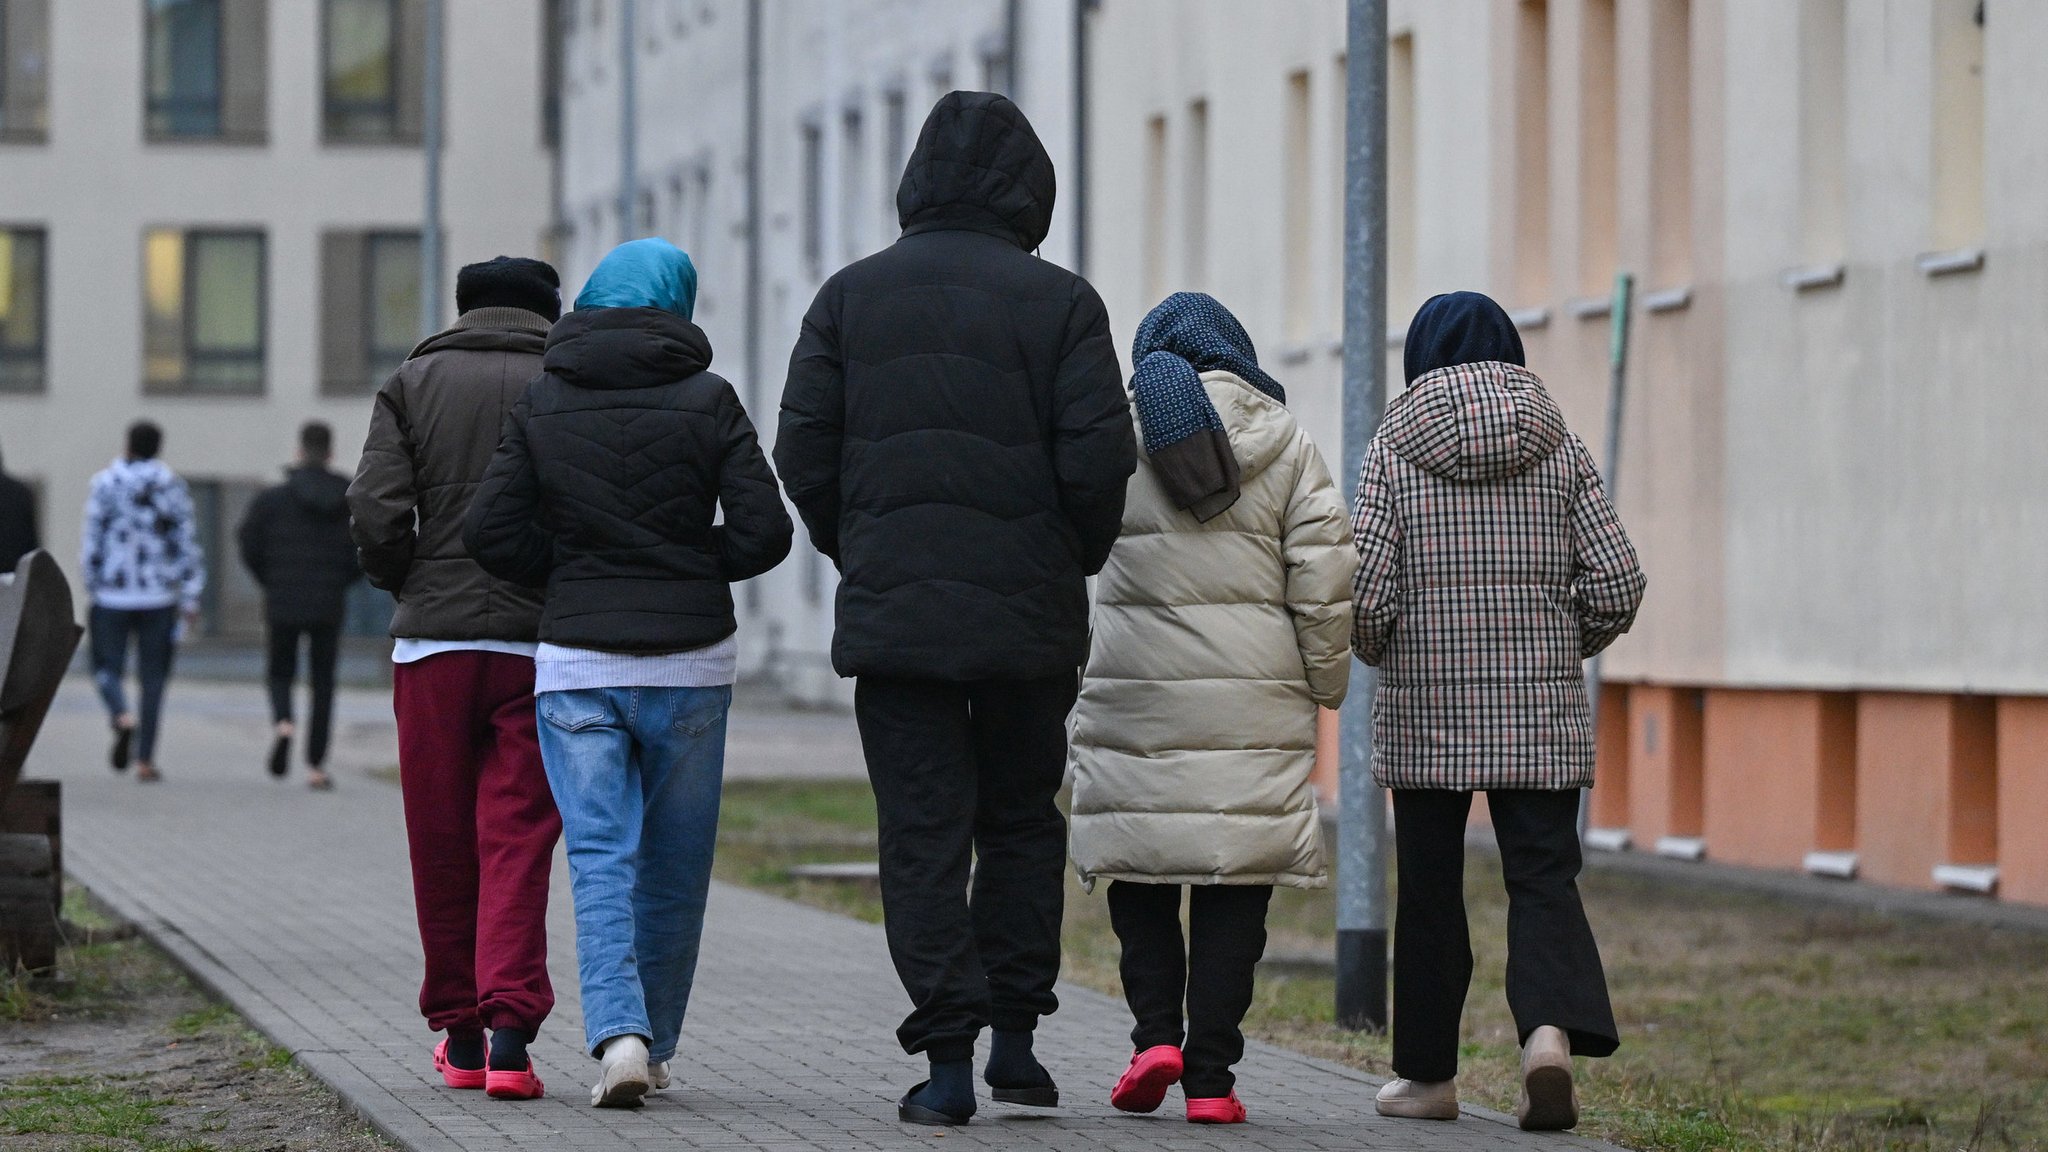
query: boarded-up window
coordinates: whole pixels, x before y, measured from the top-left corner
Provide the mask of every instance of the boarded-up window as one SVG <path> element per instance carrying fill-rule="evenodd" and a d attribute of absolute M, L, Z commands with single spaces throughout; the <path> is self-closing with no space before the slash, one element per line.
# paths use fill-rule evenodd
<path fill-rule="evenodd" d="M 147 136 L 154 141 L 189 139 L 261 144 L 266 136 L 267 34 L 267 0 L 145 0 L 145 124 Z"/>
<path fill-rule="evenodd" d="M 263 391 L 266 329 L 265 237 L 261 231 L 152 229 L 145 236 L 144 269 L 145 309 L 145 390 L 151 392 L 253 394 Z"/>
<path fill-rule="evenodd" d="M 424 83 L 425 0 L 322 0 L 322 121 L 324 138 L 330 142 L 381 143 L 416 143 L 421 139 Z"/>
<path fill-rule="evenodd" d="M 0 141 L 19 143 L 41 142 L 47 136 L 48 0 L 0 0 Z"/>
<path fill-rule="evenodd" d="M 420 338 L 421 245 L 417 231 L 336 231 L 323 234 L 321 257 L 321 392 L 338 396 L 372 393 L 390 377 Z"/>

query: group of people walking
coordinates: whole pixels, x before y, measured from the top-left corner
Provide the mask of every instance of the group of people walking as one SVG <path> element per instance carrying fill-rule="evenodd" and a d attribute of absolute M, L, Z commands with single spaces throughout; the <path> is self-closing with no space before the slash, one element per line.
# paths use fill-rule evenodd
<path fill-rule="evenodd" d="M 1329 868 L 1311 782 L 1318 710 L 1344 701 L 1352 656 L 1378 666 L 1374 778 L 1392 790 L 1399 864 L 1391 1081 L 1376 1101 L 1385 1116 L 1455 1119 L 1459 1022 L 1472 964 L 1462 898 L 1464 832 L 1473 792 L 1487 792 L 1510 896 L 1509 997 L 1524 1048 L 1523 1126 L 1573 1126 L 1572 1056 L 1605 1056 L 1619 1043 L 1597 950 L 1576 890 L 1578 795 L 1592 780 L 1593 737 L 1582 663 L 1630 627 L 1645 581 L 1590 457 L 1525 361 L 1513 323 L 1491 299 L 1465 292 L 1430 299 L 1407 330 L 1405 377 L 1347 503 L 1239 321 L 1213 296 L 1175 292 L 1138 325 L 1126 390 L 1102 301 L 1083 278 L 1033 255 L 1051 225 L 1054 167 L 1021 111 L 998 94 L 952 92 L 926 121 L 898 191 L 901 239 L 829 278 L 802 321 L 783 390 L 772 466 L 693 313 L 698 275 L 687 254 L 656 238 L 620 245 L 601 261 L 564 316 L 556 271 L 538 260 L 503 257 L 460 270 L 454 326 L 423 341 L 380 391 L 353 481 L 326 471 L 331 434 L 309 425 L 296 468 L 244 523 L 242 553 L 271 596 L 274 772 L 289 762 L 291 666 L 308 636 L 317 687 L 329 693 L 341 597 L 355 569 L 395 596 L 394 704 L 424 972 L 420 1001 L 446 1085 L 528 1100 L 546 1091 L 526 1050 L 554 1006 L 544 937 L 549 863 L 559 838 L 569 857 L 593 1105 L 630 1106 L 672 1081 L 708 895 L 738 640 L 731 585 L 772 570 L 793 546 L 784 494 L 839 575 L 832 663 L 849 678 L 877 812 L 888 950 L 912 1004 L 897 1037 L 930 1071 L 897 1105 L 905 1122 L 961 1125 L 976 1113 L 975 1045 L 994 1033 L 981 1078 L 997 1102 L 1056 1107 L 1062 1095 L 1033 1048 L 1037 1022 L 1054 1011 L 1067 861 L 1091 890 L 1105 883 L 1135 1048 L 1110 1103 L 1148 1113 L 1179 1083 L 1193 1123 L 1244 1122 L 1234 1077 L 1273 888 L 1324 886 Z M 116 724 L 116 760 L 148 771 L 171 637 L 205 580 L 184 487 L 155 459 L 161 434 L 138 424 L 124 457 L 95 480 L 86 560 L 96 677 Z M 144 698 L 131 717 L 113 653 L 141 641 Z M 331 714 L 317 690 L 306 754 L 320 764 Z M 1071 828 L 1056 798 L 1071 777 Z"/>

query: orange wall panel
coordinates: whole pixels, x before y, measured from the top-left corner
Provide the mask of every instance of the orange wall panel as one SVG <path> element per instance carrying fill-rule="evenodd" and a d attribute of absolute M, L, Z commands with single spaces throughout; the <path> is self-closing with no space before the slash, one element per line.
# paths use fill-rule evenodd
<path fill-rule="evenodd" d="M 1591 799 L 1590 824 L 1600 828 L 1625 828 L 1630 826 L 1629 795 L 1629 767 L 1630 735 L 1629 704 L 1631 689 L 1628 685 L 1608 683 L 1601 686 L 1596 724 L 1596 774 Z"/>
<path fill-rule="evenodd" d="M 1662 836 L 1698 836 L 1702 831 L 1701 758 L 1701 692 L 1695 689 L 1645 685 L 1632 688 L 1629 698 L 1629 823 L 1636 845 L 1648 849 Z"/>
<path fill-rule="evenodd" d="M 1957 859 L 1957 849 L 1970 856 L 1983 849 L 1981 827 L 1992 816 L 1979 810 L 1986 801 L 1983 784 L 1990 767 L 1984 729 L 1991 715 L 1984 699 L 1936 694 L 1865 693 L 1858 708 L 1857 843 L 1863 877 L 1875 882 L 1922 889 L 1934 887 L 1931 872 L 1940 863 L 1989 863 L 1983 859 Z"/>
<path fill-rule="evenodd" d="M 2000 870 L 2000 895 L 2007 900 L 2048 905 L 2048 697 L 2016 697 L 1999 700 L 1997 718 L 1998 847 Z"/>
<path fill-rule="evenodd" d="M 1821 793 L 1822 693 L 1802 691 L 1714 690 L 1706 691 L 1703 736 L 1704 832 L 1710 856 L 1719 861 L 1762 867 L 1799 868 L 1815 843 Z"/>

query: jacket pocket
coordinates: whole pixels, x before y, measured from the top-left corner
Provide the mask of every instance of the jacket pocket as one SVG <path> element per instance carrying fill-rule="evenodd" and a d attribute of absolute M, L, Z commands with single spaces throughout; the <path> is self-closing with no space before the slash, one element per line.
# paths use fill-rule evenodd
<path fill-rule="evenodd" d="M 555 728 L 572 733 L 580 732 L 607 724 L 611 714 L 595 693 L 559 693 L 567 699 L 551 699 L 542 703 L 541 714 L 545 721 Z"/>
<path fill-rule="evenodd" d="M 732 689 L 728 686 L 676 689 L 673 728 L 692 737 L 701 736 L 724 721 L 729 710 Z"/>

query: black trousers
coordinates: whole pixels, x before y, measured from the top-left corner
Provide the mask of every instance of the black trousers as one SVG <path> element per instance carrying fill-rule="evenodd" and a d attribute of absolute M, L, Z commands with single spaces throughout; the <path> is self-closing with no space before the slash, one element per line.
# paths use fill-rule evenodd
<path fill-rule="evenodd" d="M 1244 1040 L 1240 1027 L 1253 998 L 1255 967 L 1264 952 L 1270 885 L 1194 885 L 1190 898 L 1188 942 L 1183 946 L 1180 915 L 1182 887 L 1178 885 L 1114 881 L 1107 896 L 1113 927 L 1122 946 L 1120 973 L 1126 999 L 1137 1022 L 1131 1037 L 1137 1051 L 1165 1044 L 1183 1048 L 1183 1092 L 1190 1098 L 1221 1098 L 1230 1094 L 1235 1082 L 1232 1068 L 1243 1056 Z"/>
<path fill-rule="evenodd" d="M 272 620 L 268 622 L 266 678 L 274 722 L 290 721 L 293 717 L 293 693 L 301 635 L 307 638 L 311 695 L 309 726 L 305 744 L 307 764 L 317 768 L 324 764 L 330 741 L 340 624 L 297 625 Z"/>
<path fill-rule="evenodd" d="M 1609 1056 L 1619 1045 L 1601 960 L 1575 884 L 1583 863 L 1577 828 L 1579 791 L 1498 790 L 1487 793 L 1509 900 L 1506 993 L 1521 1042 L 1540 1026 L 1556 1026 L 1567 1032 L 1574 1055 Z M 1461 1016 L 1473 966 L 1463 894 L 1465 835 L 1472 793 L 1428 790 L 1393 790 L 1399 882 L 1394 949 L 1393 1065 L 1398 1077 L 1430 1082 L 1452 1079 L 1456 1075 Z"/>
<path fill-rule="evenodd" d="M 856 686 L 856 714 L 877 805 L 884 918 L 891 956 L 914 1008 L 897 1033 L 906 1052 L 925 1052 L 935 1061 L 969 1059 L 981 1028 L 1024 1031 L 1055 1010 L 1064 893 L 1066 825 L 1055 799 L 1063 777 L 1067 749 L 1065 721 L 1076 699 L 1078 677 L 1069 674 L 1045 680 L 960 683 L 861 677 Z"/>

